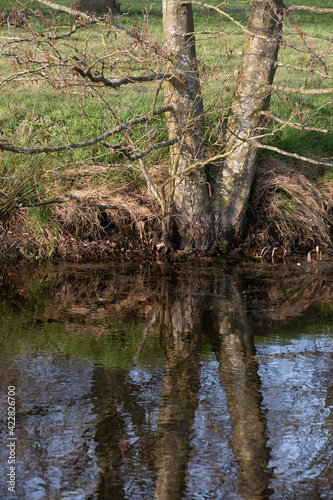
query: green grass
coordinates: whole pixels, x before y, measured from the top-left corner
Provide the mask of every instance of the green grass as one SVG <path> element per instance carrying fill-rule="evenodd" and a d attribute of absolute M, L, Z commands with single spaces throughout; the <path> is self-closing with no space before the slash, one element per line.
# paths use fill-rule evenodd
<path fill-rule="evenodd" d="M 118 90 L 99 88 L 103 101 L 91 90 L 83 88 L 80 78 L 74 80 L 67 67 L 57 67 L 53 75 L 62 87 L 57 90 L 43 80 L 16 81 L 0 87 L 0 127 L 3 138 L 22 147 L 38 147 L 84 141 L 113 128 L 118 120 L 122 122 L 151 111 L 158 84 L 128 85 Z M 227 114 L 239 65 L 245 34 L 235 30 L 230 20 L 215 13 L 196 6 L 194 10 L 198 61 L 205 107 L 207 114 L 207 148 L 210 152 L 221 143 L 222 127 L 221 118 Z M 2 189 L 10 191 L 19 200 L 27 195 L 30 201 L 52 196 L 52 187 L 68 187 L 61 174 L 83 162 L 111 164 L 123 162 L 125 166 L 129 162 L 117 151 L 107 150 L 100 144 L 91 148 L 75 149 L 61 153 L 25 157 L 3 152 L 0 177 L 15 176 L 29 181 L 19 181 L 16 188 L 9 186 L 7 181 L 2 184 Z M 310 126 L 328 129 L 328 133 L 297 131 L 284 127 L 267 141 L 275 146 L 299 154 L 330 158 L 333 154 L 332 103 L 329 96 L 302 96 L 290 93 L 287 104 L 281 92 L 272 96 L 270 112 L 286 120 L 295 112 L 294 121 L 302 120 Z M 90 62 L 106 53 L 111 56 L 103 58 L 105 74 L 128 75 L 147 71 L 138 60 L 144 59 L 148 71 L 164 69 L 155 65 L 154 55 L 137 46 L 130 49 L 135 58 L 124 55 L 122 61 L 118 60 L 124 44 L 122 36 L 111 33 L 103 37 L 96 25 L 92 30 L 85 28 L 76 32 L 71 38 L 57 43 L 57 49 L 64 60 L 71 55 Z M 322 63 L 314 54 L 314 50 L 323 52 L 331 50 L 330 43 L 322 39 L 302 38 L 300 34 L 289 34 L 279 53 L 279 61 L 304 67 L 310 66 L 319 71 L 325 71 Z M 120 16 L 123 26 L 147 24 L 147 13 L 149 12 L 148 33 L 160 43 L 162 39 L 161 1 L 151 4 L 140 0 L 135 2 L 121 2 L 122 12 L 128 12 L 128 16 Z M 126 138 L 119 134 L 112 137 L 112 144 L 126 145 L 130 139 L 135 143 L 138 151 L 144 151 L 150 143 L 167 140 L 165 119 L 161 117 L 153 120 L 153 132 L 149 132 L 146 123 L 130 131 L 130 137 Z M 302 13 L 295 13 L 284 25 L 284 31 L 294 31 L 299 24 L 304 31 L 330 36 L 333 16 Z M 312 74 L 306 79 L 306 73 L 278 67 L 275 83 L 297 87 L 306 84 L 308 88 L 332 85 L 330 80 L 320 80 Z M 25 68 L 24 51 L 14 44 L 10 50 L 4 44 L 0 61 L 0 76 L 13 73 L 15 65 L 21 72 Z M 137 187 L 142 185 L 142 176 L 135 170 L 128 168 L 119 171 L 110 168 L 110 174 L 95 178 L 94 183 L 133 183 Z M 227 7 L 221 6 L 238 21 L 246 23 L 248 3 L 231 0 Z M 33 18 L 33 10 L 39 9 L 51 24 L 60 15 L 41 4 L 28 2 L 25 8 L 31 22 Z M 160 150 L 150 154 L 147 164 L 167 163 L 167 151 Z M 10 11 L 9 1 L 0 0 L 0 11 Z M 11 28 L 11 35 L 25 36 L 21 28 Z M 0 211 L 2 215 L 12 208 L 7 199 Z M 62 23 L 72 23 L 68 14 L 61 13 Z M 163 105 L 163 92 L 160 91 L 155 106 Z M 321 0 L 321 7 L 331 6 L 331 0 Z M 1 36 L 8 36 L 8 27 L 4 24 Z M 39 19 L 35 19 L 38 29 L 42 29 L 44 23 Z M 59 33 L 66 33 L 66 28 L 59 29 L 59 21 L 55 21 Z M 38 45 L 34 49 L 37 56 L 42 57 Z M 72 79 L 73 87 L 66 84 L 66 77 Z M 71 1 L 61 0 L 62 5 L 70 6 Z M 332 52 L 328 57 L 328 64 L 333 64 Z M 304 0 L 304 4 L 312 4 L 312 0 Z M 101 63 L 94 68 L 102 71 Z M 38 190 L 33 179 L 38 179 Z M 30 43 L 25 49 L 33 50 Z M 68 62 L 69 68 L 75 63 Z"/>

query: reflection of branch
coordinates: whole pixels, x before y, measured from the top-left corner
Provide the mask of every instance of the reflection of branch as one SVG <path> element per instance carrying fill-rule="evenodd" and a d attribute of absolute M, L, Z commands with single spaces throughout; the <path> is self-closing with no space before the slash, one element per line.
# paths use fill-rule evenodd
<path fill-rule="evenodd" d="M 320 165 L 329 167 L 333 167 L 333 163 L 321 161 L 322 160 L 315 160 L 311 158 L 302 156 L 295 153 L 291 153 L 280 149 L 276 147 L 258 143 L 259 148 L 277 152 L 285 156 L 291 157 L 317 165 Z"/>
<path fill-rule="evenodd" d="M 106 140 L 107 138 L 116 134 L 130 127 L 150 120 L 155 115 L 159 115 L 174 109 L 172 105 L 167 106 L 163 106 L 141 116 L 130 120 L 99 136 L 80 143 L 72 143 L 60 146 L 40 148 L 23 148 L 9 144 L 4 141 L 0 140 L 0 150 L 26 154 L 36 154 L 56 152 L 66 151 L 66 150 L 83 148 L 88 147 Z"/>
<path fill-rule="evenodd" d="M 267 331 L 267 326 L 271 329 L 278 327 L 281 323 L 294 321 L 314 304 L 319 303 L 332 302 L 332 284 L 331 280 L 327 279 L 328 274 L 324 264 L 322 269 L 320 269 L 320 262 L 315 261 L 311 266 L 307 265 L 307 271 L 302 271 L 300 275 L 292 276 L 283 276 L 283 282 L 286 289 L 297 289 L 292 293 L 291 297 L 275 307 L 270 307 L 264 312 L 260 311 L 260 318 L 255 327 Z M 312 274 L 312 269 L 316 269 L 316 273 Z M 255 322 L 250 316 L 249 320 Z"/>
<path fill-rule="evenodd" d="M 142 82 L 149 82 L 159 80 L 167 79 L 172 77 L 172 74 L 164 73 L 155 73 L 148 75 L 143 75 L 123 77 L 118 80 L 112 81 L 108 79 L 103 76 L 94 76 L 90 70 L 83 70 L 76 66 L 72 69 L 80 74 L 84 78 L 88 78 L 91 82 L 96 83 L 103 83 L 106 87 L 117 88 L 121 86 L 131 83 Z"/>
<path fill-rule="evenodd" d="M 160 315 L 160 308 L 158 308 L 155 312 L 151 320 L 148 325 L 145 329 L 143 333 L 142 338 L 137 351 L 133 359 L 132 368 L 140 356 L 140 354 L 142 349 L 149 335 L 151 329 L 155 324 Z"/>

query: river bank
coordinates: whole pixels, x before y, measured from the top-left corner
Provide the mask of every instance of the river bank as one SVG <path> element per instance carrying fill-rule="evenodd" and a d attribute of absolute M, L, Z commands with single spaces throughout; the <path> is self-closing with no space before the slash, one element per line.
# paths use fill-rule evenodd
<path fill-rule="evenodd" d="M 93 174 L 87 175 L 81 190 L 62 192 L 53 203 L 46 200 L 24 207 L 7 200 L 0 228 L 0 259 L 31 259 L 47 260 L 53 258 L 72 261 L 93 261 L 138 257 L 152 259 L 165 258 L 183 260 L 189 257 L 204 258 L 222 255 L 236 255 L 241 258 L 252 257 L 281 258 L 298 253 L 320 252 L 328 258 L 332 259 L 333 239 L 333 184 L 330 176 L 321 176 L 320 172 L 301 164 L 290 165 L 269 157 L 264 157 L 259 160 L 242 240 L 218 242 L 205 252 L 177 249 L 170 255 L 170 247 L 162 234 L 160 213 L 146 186 L 134 189 L 126 187 L 93 187 Z"/>

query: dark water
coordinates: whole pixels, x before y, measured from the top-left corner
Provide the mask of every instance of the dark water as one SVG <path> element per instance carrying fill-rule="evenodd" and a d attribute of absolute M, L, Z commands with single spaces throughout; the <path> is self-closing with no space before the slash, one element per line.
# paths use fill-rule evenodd
<path fill-rule="evenodd" d="M 83 265 L 42 268 L 5 266 L 0 270 L 1 290 L 0 318 L 1 436 L 0 498 L 37 500 L 41 499 L 190 500 L 215 499 L 333 499 L 333 288 L 333 267 L 320 262 L 309 265 L 283 264 L 276 266 L 269 264 L 172 265 L 144 264 L 116 266 Z M 8 386 L 15 394 L 15 430 L 8 424 Z M 15 482 L 14 492 L 8 490 L 10 478 Z M 11 477 L 9 459 L 15 460 Z"/>

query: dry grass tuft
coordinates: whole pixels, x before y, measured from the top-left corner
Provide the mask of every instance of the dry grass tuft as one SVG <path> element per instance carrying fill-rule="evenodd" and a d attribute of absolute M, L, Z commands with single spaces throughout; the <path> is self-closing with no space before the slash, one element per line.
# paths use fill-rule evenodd
<path fill-rule="evenodd" d="M 266 157 L 259 161 L 252 197 L 251 207 L 253 211 L 255 223 L 252 229 L 257 245 L 273 245 L 279 243 L 285 246 L 306 247 L 313 247 L 317 245 L 321 245 L 326 248 L 332 246 L 333 210 L 333 189 L 329 189 L 326 185 L 316 185 L 308 179 L 300 172 L 280 161 Z"/>
<path fill-rule="evenodd" d="M 138 193 L 129 194 L 124 190 L 119 190 L 119 186 L 113 189 L 109 186 L 100 186 L 96 187 L 88 187 L 78 190 L 74 190 L 67 194 L 101 205 L 110 205 L 118 207 L 110 209 L 94 207 L 83 201 L 75 200 L 71 200 L 67 203 L 53 206 L 52 210 L 56 218 L 60 223 L 63 228 L 71 234 L 81 238 L 97 239 L 107 232 L 113 231 L 125 234 L 136 234 L 146 243 L 158 224 L 155 208 L 150 199 L 142 196 Z"/>

